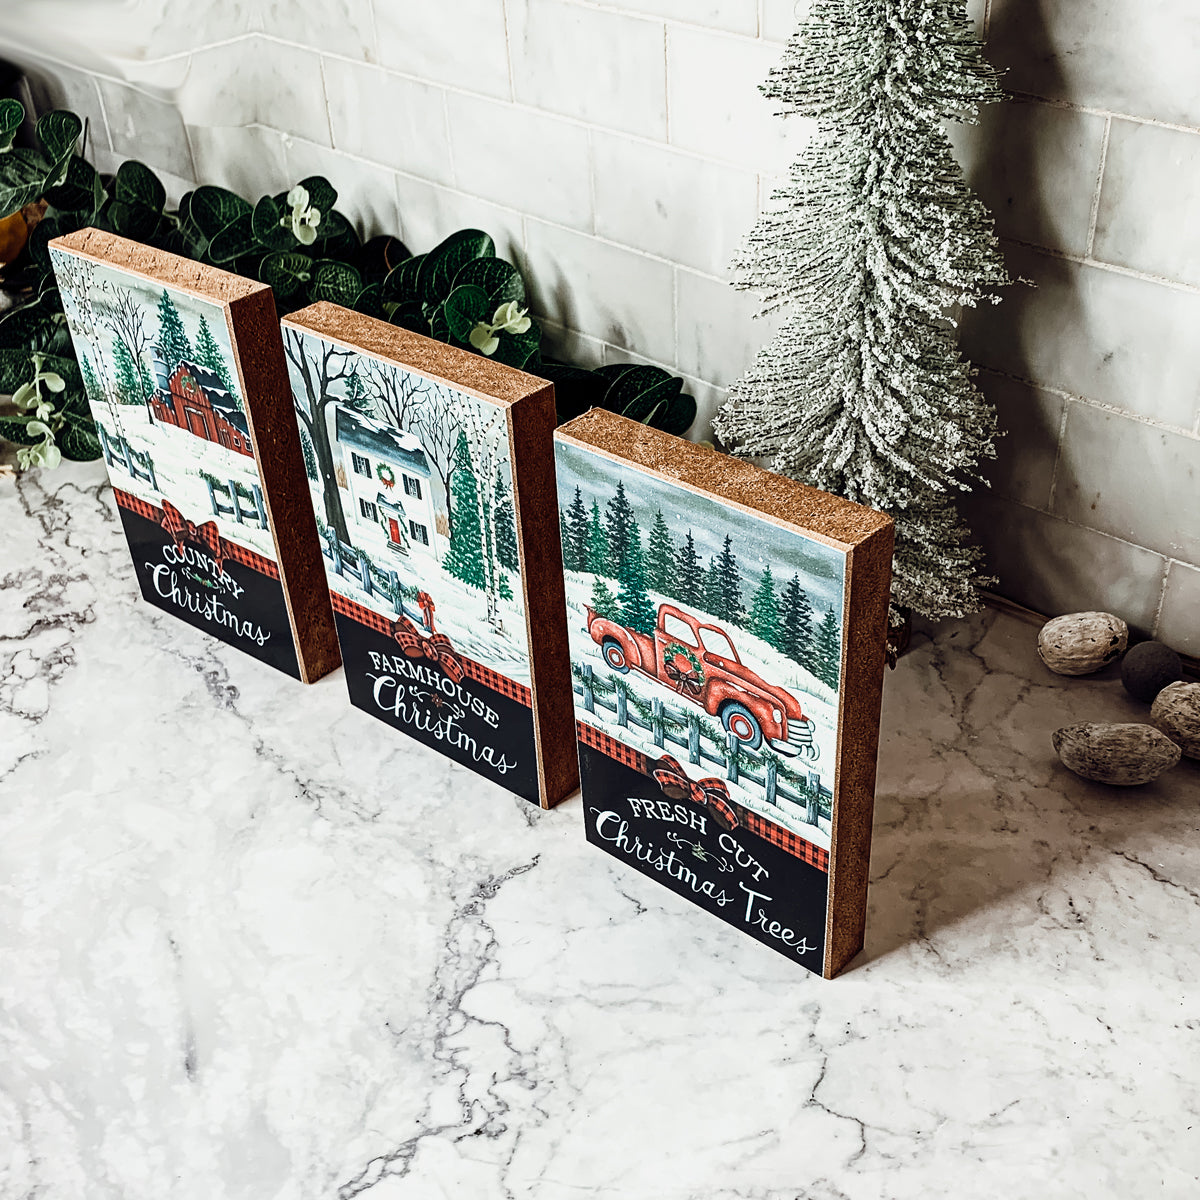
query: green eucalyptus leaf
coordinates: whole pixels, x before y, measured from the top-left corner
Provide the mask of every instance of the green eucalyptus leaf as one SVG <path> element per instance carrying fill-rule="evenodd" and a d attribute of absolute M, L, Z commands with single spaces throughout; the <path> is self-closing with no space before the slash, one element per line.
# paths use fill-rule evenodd
<path fill-rule="evenodd" d="M 76 415 L 74 411 L 64 412 L 64 422 L 56 437 L 56 441 L 65 459 L 76 461 L 91 461 L 101 457 L 102 449 L 94 424 L 89 417 Z"/>
<path fill-rule="evenodd" d="M 152 240 L 158 228 L 160 217 L 154 210 L 140 204 L 129 204 L 115 199 L 107 208 L 107 217 L 113 231 L 122 236 L 140 242 L 148 242 Z"/>
<path fill-rule="evenodd" d="M 323 211 L 320 224 L 315 229 L 314 251 L 325 258 L 344 260 L 352 258 L 360 247 L 360 240 L 353 226 L 344 215 L 336 210 L 332 210 L 327 213 Z"/>
<path fill-rule="evenodd" d="M 48 157 L 52 162 L 64 159 L 72 154 L 83 130 L 83 123 L 77 115 L 65 110 L 53 110 L 43 115 L 37 122 L 36 134 Z"/>
<path fill-rule="evenodd" d="M 30 350 L 23 348 L 9 348 L 0 349 L 0 393 L 11 395 L 32 378 L 34 373 Z"/>
<path fill-rule="evenodd" d="M 442 303 L 449 294 L 458 273 L 466 263 L 474 259 L 494 255 L 494 243 L 487 233 L 473 229 L 464 229 L 452 234 L 426 255 L 419 269 L 417 281 L 417 299 L 428 310 Z"/>
<path fill-rule="evenodd" d="M 495 360 L 517 369 L 524 369 L 539 351 L 541 339 L 541 330 L 537 323 L 531 321 L 530 328 L 521 334 L 516 335 L 503 331 L 498 333 L 499 346 L 491 357 Z"/>
<path fill-rule="evenodd" d="M 504 303 L 515 302 L 524 306 L 526 295 L 524 283 L 518 270 L 506 260 L 491 255 L 467 261 L 454 277 L 454 287 L 470 284 L 481 287 L 487 295 L 492 310 Z"/>
<path fill-rule="evenodd" d="M 472 331 L 478 323 L 487 321 L 490 311 L 488 294 L 483 288 L 472 284 L 468 284 L 461 286 L 456 286 L 447 298 L 442 308 L 449 334 L 459 342 L 468 343 Z"/>
<path fill-rule="evenodd" d="M 344 263 L 333 260 L 322 260 L 316 264 L 310 294 L 313 302 L 324 300 L 352 308 L 363 288 L 362 278 L 356 270 Z"/>
<path fill-rule="evenodd" d="M 0 419 L 0 439 L 22 446 L 34 445 L 42 440 L 40 434 L 30 433 L 28 427 L 33 418 L 27 417 L 6 417 Z"/>
<path fill-rule="evenodd" d="M 399 239 L 388 235 L 380 235 L 372 238 L 358 249 L 350 259 L 351 263 L 368 283 L 382 283 L 394 267 L 411 257 L 407 249 Z"/>
<path fill-rule="evenodd" d="M 397 326 L 426 336 L 430 336 L 430 323 L 420 305 L 414 303 L 392 302 L 384 300 L 383 307 L 387 320 Z"/>
<path fill-rule="evenodd" d="M 379 283 L 375 283 L 364 287 L 355 301 L 353 307 L 356 312 L 382 320 L 386 318 L 382 302 Z"/>
<path fill-rule="evenodd" d="M 418 275 L 426 256 L 425 254 L 410 257 L 391 270 L 384 280 L 382 292 L 385 303 L 391 301 L 407 306 L 420 304 L 417 288 Z"/>
<path fill-rule="evenodd" d="M 305 289 L 313 279 L 313 262 L 306 254 L 293 252 L 276 252 L 263 259 L 260 267 L 259 278 L 271 287 L 276 297 L 281 300 L 289 299 Z"/>
<path fill-rule="evenodd" d="M 116 176 L 114 188 L 114 199 L 127 205 L 144 207 L 157 215 L 162 213 L 166 202 L 165 188 L 153 171 L 137 160 L 127 160 L 121 164 Z"/>
<path fill-rule="evenodd" d="M 683 436 L 695 422 L 697 411 L 696 401 L 689 393 L 681 392 L 667 400 L 659 411 L 648 418 L 646 423 L 654 427 L 678 436 Z"/>
<path fill-rule="evenodd" d="M 0 218 L 6 217 L 21 210 L 25 205 L 33 202 L 38 199 L 42 191 L 42 185 L 39 180 L 25 185 L 10 186 L 0 183 Z"/>
<path fill-rule="evenodd" d="M 539 365 L 536 373 L 554 384 L 556 410 L 560 421 L 569 420 L 593 407 L 599 406 L 608 385 L 605 380 L 593 371 L 560 362 L 543 360 Z"/>
<path fill-rule="evenodd" d="M 428 322 L 428 335 L 439 341 L 449 343 L 452 339 L 444 308 L 444 306 L 439 306 L 433 313 Z"/>
<path fill-rule="evenodd" d="M 636 369 L 637 364 L 627 363 L 615 363 L 596 367 L 592 373 L 610 384 L 618 379 L 629 371 Z"/>
<path fill-rule="evenodd" d="M 187 209 L 187 218 L 206 239 L 210 240 L 236 220 L 253 212 L 253 207 L 245 200 L 227 189 L 210 185 L 202 185 L 190 193 Z"/>
<path fill-rule="evenodd" d="M 299 185 L 307 190 L 309 197 L 309 206 L 317 209 L 324 218 L 335 206 L 338 193 L 327 179 L 322 176 L 312 176 L 300 181 Z"/>
<path fill-rule="evenodd" d="M 0 98 L 0 153 L 6 152 L 12 145 L 16 135 L 24 120 L 25 114 L 24 106 L 14 98 Z"/>
<path fill-rule="evenodd" d="M 610 411 L 641 421 L 651 412 L 658 403 L 669 395 L 677 394 L 682 387 L 682 381 L 660 368 L 652 366 L 635 365 L 623 373 L 608 387 L 601 406 Z"/>
<path fill-rule="evenodd" d="M 257 243 L 252 227 L 252 215 L 245 213 L 222 229 L 219 233 L 212 238 L 208 247 L 208 256 L 215 264 L 224 265 L 252 252 L 255 248 Z"/>
<path fill-rule="evenodd" d="M 271 196 L 263 196 L 254 208 L 251 223 L 252 234 L 255 241 L 266 250 L 283 252 L 294 251 L 299 243 L 292 231 L 289 209 L 285 211 L 278 199 Z M 280 223 L 287 217 L 286 225 Z"/>
<path fill-rule="evenodd" d="M 96 170 L 83 158 L 74 155 L 69 161 L 65 180 L 62 184 L 46 191 L 44 197 L 49 205 L 60 213 L 85 214 L 84 224 L 90 224 L 105 203 L 107 196 L 102 182 Z"/>

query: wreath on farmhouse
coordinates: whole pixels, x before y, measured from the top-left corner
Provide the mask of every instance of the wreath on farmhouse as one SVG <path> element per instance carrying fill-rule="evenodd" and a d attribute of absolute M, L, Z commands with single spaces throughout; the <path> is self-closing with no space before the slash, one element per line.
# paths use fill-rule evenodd
<path fill-rule="evenodd" d="M 394 488 L 396 480 L 395 473 L 391 467 L 385 463 L 378 463 L 376 471 L 377 476 L 383 484 L 385 488 L 390 489 Z"/>
<path fill-rule="evenodd" d="M 704 679 L 703 669 L 697 657 L 688 647 L 677 642 L 669 645 L 664 649 L 663 656 L 665 674 L 677 692 L 694 698 L 699 695 Z"/>

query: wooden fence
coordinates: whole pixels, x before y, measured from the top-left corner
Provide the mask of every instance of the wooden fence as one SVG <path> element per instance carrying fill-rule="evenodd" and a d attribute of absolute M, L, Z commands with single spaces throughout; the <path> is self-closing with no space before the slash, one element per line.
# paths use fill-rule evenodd
<path fill-rule="evenodd" d="M 717 752 L 709 752 L 707 738 L 703 738 L 699 713 L 671 708 L 657 698 L 651 699 L 648 720 L 629 701 L 629 690 L 621 678 L 612 679 L 613 694 L 611 699 L 597 691 L 595 672 L 590 664 L 583 664 L 574 691 L 581 697 L 584 710 L 593 713 L 599 708 L 614 713 L 618 726 L 625 728 L 632 726 L 648 730 L 655 746 L 665 749 L 670 745 L 685 750 L 689 764 L 701 765 L 705 760 L 722 767 L 728 782 L 762 788 L 767 804 L 777 805 L 780 798 L 805 806 L 805 822 L 817 826 L 818 818 L 831 819 L 832 792 L 822 784 L 819 772 L 807 771 L 807 785 L 798 790 L 779 778 L 779 763 L 772 757 L 765 757 L 741 743 L 731 731 L 724 731 L 725 743 Z"/>
<path fill-rule="evenodd" d="M 232 478 L 225 484 L 216 483 L 206 476 L 205 480 L 214 516 L 230 515 L 237 524 L 254 524 L 266 530 L 268 523 L 261 489 L 257 483 L 250 484 L 249 510 L 243 509 L 243 500 L 238 482 Z M 218 491 L 228 499 L 225 503 L 219 498 Z"/>
<path fill-rule="evenodd" d="M 384 570 L 372 562 L 367 555 L 351 545 L 341 541 L 332 530 L 324 529 L 320 531 L 322 536 L 322 553 L 330 562 L 335 573 L 340 577 L 352 576 L 368 596 L 378 593 L 389 601 L 397 615 L 404 615 L 403 594 L 398 574 L 395 570 Z"/>
<path fill-rule="evenodd" d="M 97 423 L 97 430 L 106 464 L 110 466 L 117 465 L 121 467 L 133 478 L 148 482 L 155 491 L 159 491 L 151 455 L 133 449 L 124 437 L 109 434 L 102 424 Z"/>

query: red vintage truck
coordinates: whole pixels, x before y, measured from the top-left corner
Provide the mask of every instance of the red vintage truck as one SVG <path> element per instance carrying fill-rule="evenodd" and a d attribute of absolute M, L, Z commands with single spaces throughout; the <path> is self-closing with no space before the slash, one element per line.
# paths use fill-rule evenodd
<path fill-rule="evenodd" d="M 587 630 L 608 666 L 623 675 L 632 668 L 669 687 L 680 696 L 699 705 L 749 748 L 756 749 L 765 741 L 780 754 L 817 759 L 812 720 L 804 715 L 799 701 L 784 688 L 767 682 L 742 662 L 727 632 L 717 626 L 703 623 L 677 607 L 664 603 L 659 608 L 656 627 L 652 635 L 643 634 L 597 614 L 591 606 L 586 606 Z"/>

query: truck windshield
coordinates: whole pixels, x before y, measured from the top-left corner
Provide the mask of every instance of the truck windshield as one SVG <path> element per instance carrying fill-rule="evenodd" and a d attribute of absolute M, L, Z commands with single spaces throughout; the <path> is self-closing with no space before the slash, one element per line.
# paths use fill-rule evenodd
<path fill-rule="evenodd" d="M 700 640 L 706 652 L 715 656 L 738 661 L 736 652 L 728 638 L 725 634 L 712 627 L 702 626 L 699 630 Z"/>

